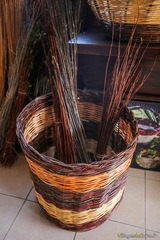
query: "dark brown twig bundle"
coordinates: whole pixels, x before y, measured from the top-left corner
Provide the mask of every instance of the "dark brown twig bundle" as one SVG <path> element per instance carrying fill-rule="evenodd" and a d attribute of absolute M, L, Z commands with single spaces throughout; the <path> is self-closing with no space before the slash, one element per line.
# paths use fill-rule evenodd
<path fill-rule="evenodd" d="M 1 158 L 0 162 L 3 166 L 8 167 L 6 166 L 10 167 L 14 162 L 14 153 L 16 153 L 15 146 L 16 140 L 17 142 L 16 131 L 16 119 L 18 115 L 23 108 L 25 104 L 26 94 L 28 87 L 27 81 L 21 81 L 19 88 L 18 93 L 12 107 L 12 111 L 10 115 L 10 118 L 8 123 L 9 127 L 7 133 L 6 131 L 5 140 L 2 148 L 0 151 Z"/>
<path fill-rule="evenodd" d="M 147 48 L 145 48 L 140 58 L 138 60 L 138 54 L 139 54 L 142 43 L 138 44 L 132 42 L 135 31 L 135 29 L 133 29 L 131 36 L 124 53 L 122 55 L 121 50 L 120 41 L 119 39 L 118 49 L 117 60 L 115 64 L 111 79 L 107 79 L 108 72 L 108 68 L 109 64 L 108 63 L 106 67 L 105 81 L 104 88 L 103 111 L 100 131 L 99 138 L 97 146 L 97 160 L 101 160 L 106 153 L 106 149 L 114 127 L 116 123 L 120 117 L 124 109 L 128 104 L 129 102 L 140 88 L 146 80 L 154 67 L 153 63 L 152 69 L 146 74 L 142 76 L 142 69 L 140 69 L 140 65 Z M 109 63 L 111 55 L 111 50 L 108 62 Z M 112 35 L 112 40 L 114 37 Z"/>
<path fill-rule="evenodd" d="M 30 39 L 33 27 L 36 21 L 37 9 L 34 9 L 35 6 L 31 5 L 32 2 L 27 1 L 23 2 L 24 3 L 15 1 L 12 2 L 4 1 L 4 8 L 7 12 L 5 18 L 6 17 L 8 46 L 7 46 L 9 57 L 8 87 L 6 96 L 4 100 L 3 107 L 0 112 L 1 119 L 0 120 L 0 133 L 1 139 L 0 152 L 2 157 L 0 162 L 5 166 L 9 166 L 12 165 L 13 161 L 14 146 L 16 141 L 16 118 L 17 116 L 24 106 L 29 82 L 29 78 L 30 66 L 32 62 L 29 46 Z M 12 13 L 12 17 L 11 19 L 13 22 L 10 21 L 9 17 L 9 13 Z M 12 39 L 13 34 L 12 30 L 15 31 L 15 39 Z M 10 31 L 10 28 L 14 28 Z"/>
<path fill-rule="evenodd" d="M 6 57 L 7 59 L 6 50 L 6 34 L 4 24 L 3 12 L 2 7 L 2 2 L 0 2 L 0 106 L 1 106 L 3 98 L 4 98 L 5 92 L 5 87 L 6 71 Z"/>
<path fill-rule="evenodd" d="M 1 106 L 0 113 L 0 148 L 1 148 L 4 141 L 6 128 L 7 128 L 7 124 L 10 114 L 11 109 L 17 89 L 18 85 L 18 81 L 16 77 L 17 71 L 16 66 L 13 64 L 17 62 L 16 55 L 16 49 L 18 45 L 18 41 L 20 34 L 21 30 L 22 31 L 21 27 L 22 11 L 24 4 L 24 0 L 12 0 L 14 1 L 4 0 L 6 1 L 2 1 L 1 6 L 2 7 L 1 11 L 3 12 L 2 16 L 4 17 L 4 21 L 5 23 L 4 27 L 6 30 L 7 53 L 8 57 L 8 64 L 7 62 L 8 67 L 7 72 L 6 83 L 7 87 L 5 97 L 3 100 L 3 106 Z"/>
<path fill-rule="evenodd" d="M 8 166 L 10 167 L 14 162 L 14 153 L 16 153 L 15 146 L 17 140 L 16 133 L 16 118 L 23 108 L 25 104 L 26 96 L 28 88 L 29 82 L 30 66 L 32 59 L 31 50 L 29 47 L 28 49 L 23 60 L 23 66 L 21 72 L 21 76 L 19 82 L 18 91 L 15 98 L 12 106 L 12 110 L 10 114 L 10 117 L 8 123 L 9 129 L 6 131 L 4 143 L 0 151 L 1 157 L 1 164 L 6 167 Z"/>
<path fill-rule="evenodd" d="M 57 122 L 56 127 L 56 134 L 57 138 L 56 149 L 57 158 L 62 161 L 68 163 L 85 162 L 89 162 L 89 155 L 86 148 L 86 139 L 82 124 L 79 115 L 77 105 L 77 94 L 76 77 L 77 73 L 76 48 L 76 37 L 79 29 L 79 16 L 81 8 L 82 1 L 61 0 L 57 0 L 53 1 L 47 0 L 46 1 L 48 8 L 49 17 L 48 21 L 49 31 L 48 39 L 47 40 L 49 44 L 49 53 L 52 57 L 52 60 L 47 59 L 47 64 L 50 74 L 50 78 L 52 90 L 53 100 L 53 104 Z M 74 39 L 73 44 L 69 44 L 70 39 Z"/>

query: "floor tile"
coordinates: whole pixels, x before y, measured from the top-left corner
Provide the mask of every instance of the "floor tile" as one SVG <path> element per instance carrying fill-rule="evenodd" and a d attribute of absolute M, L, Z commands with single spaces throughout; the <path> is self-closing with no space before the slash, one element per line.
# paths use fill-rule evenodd
<path fill-rule="evenodd" d="M 151 230 L 146 230 L 146 240 L 159 240 L 160 238 L 160 233 L 159 232 L 149 231 Z"/>
<path fill-rule="evenodd" d="M 1 167 L 0 170 L 0 193 L 1 193 L 18 197 L 25 198 L 29 192 L 32 186 L 32 182 L 31 181 L 29 172 L 28 167 L 23 155 L 20 155 L 18 159 L 16 160 L 14 164 L 11 168 L 7 168 Z"/>
<path fill-rule="evenodd" d="M 33 187 L 27 199 L 28 200 L 35 202 L 37 202 L 36 196 L 35 195 L 35 191 Z"/>
<path fill-rule="evenodd" d="M 160 232 L 160 223 L 159 225 L 160 217 L 160 183 L 159 181 L 147 180 L 146 181 L 146 228 L 151 230 Z"/>
<path fill-rule="evenodd" d="M 146 174 L 146 179 L 157 180 L 155 181 L 160 181 L 160 172 L 152 171 L 148 171 L 147 169 Z"/>
<path fill-rule="evenodd" d="M 129 176 L 127 180 L 126 187 L 123 199 L 117 210 L 115 210 L 112 214 L 110 219 L 114 220 L 139 227 L 145 228 L 145 179 L 131 176 Z"/>
<path fill-rule="evenodd" d="M 127 225 L 124 224 L 111 221 L 107 221 L 100 226 L 92 230 L 85 232 L 77 233 L 75 240 L 113 240 L 124 239 L 135 240 L 135 235 L 136 233 L 138 237 L 139 236 L 143 234 L 145 234 L 145 230 L 143 229 Z"/>
<path fill-rule="evenodd" d="M 57 227 L 52 223 L 43 215 L 41 210 L 38 204 L 33 202 L 27 201 L 26 202 L 22 209 L 13 225 L 8 234 L 5 240 L 35 240 L 45 240 L 43 239 L 50 240 L 73 240 L 75 233 L 61 229 Z"/>
<path fill-rule="evenodd" d="M 7 232 L 14 220 L 24 201 L 25 200 L 15 198 L 8 196 L 7 196 L 0 194 L 0 239 L 2 240 L 6 234 Z"/>
<path fill-rule="evenodd" d="M 130 168 L 128 174 L 130 176 L 140 177 L 141 178 L 145 178 L 145 170 L 141 169 L 134 168 Z"/>

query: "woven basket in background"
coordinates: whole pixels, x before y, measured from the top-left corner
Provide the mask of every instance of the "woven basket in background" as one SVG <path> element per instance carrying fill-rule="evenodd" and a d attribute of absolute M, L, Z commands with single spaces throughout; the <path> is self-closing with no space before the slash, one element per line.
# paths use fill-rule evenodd
<path fill-rule="evenodd" d="M 140 154 L 136 156 L 136 161 L 138 165 L 145 169 L 152 169 L 156 168 L 160 166 L 160 158 L 157 159 L 159 160 L 157 160 L 150 158 L 141 156 L 141 152 Z"/>
<path fill-rule="evenodd" d="M 38 98 L 26 106 L 17 119 L 17 134 L 21 145 L 26 157 L 30 170 L 35 189 L 37 200 L 49 219 L 59 226 L 66 229 L 82 231 L 89 230 L 98 226 L 106 220 L 121 201 L 124 191 L 127 174 L 137 142 L 137 124 L 134 119 L 132 114 L 127 108 L 116 125 L 115 129 L 110 141 L 110 145 L 107 150 L 108 157 L 106 157 L 101 161 L 88 164 L 65 164 L 54 158 L 55 144 L 55 118 L 52 103 L 52 98 L 50 94 Z M 78 97 L 79 101 L 78 105 L 80 113 L 85 129 L 88 142 L 88 150 L 94 154 L 96 147 L 97 140 L 102 111 L 102 94 L 88 92 L 80 92 Z"/>
<path fill-rule="evenodd" d="M 106 29 L 107 36 L 112 36 L 112 32 L 114 28 L 114 38 L 118 40 L 120 35 L 119 32 L 121 28 L 121 40 L 128 40 L 133 29 L 136 24 L 136 29 L 134 39 L 143 40 L 143 42 L 160 43 L 160 0 L 130 0 L 132 1 L 125 0 L 119 1 L 121 0 L 87 0 L 97 18 L 102 22 Z"/>

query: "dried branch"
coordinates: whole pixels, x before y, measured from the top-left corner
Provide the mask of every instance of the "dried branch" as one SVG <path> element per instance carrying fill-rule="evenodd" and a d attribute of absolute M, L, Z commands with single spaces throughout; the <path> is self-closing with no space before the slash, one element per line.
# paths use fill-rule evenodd
<path fill-rule="evenodd" d="M 8 88 L 6 92 L 6 95 L 3 101 L 3 104 L 0 110 L 0 151 L 2 156 L 1 161 L 2 164 L 9 165 L 13 162 L 12 158 L 9 163 L 7 159 L 10 155 L 11 158 L 16 138 L 16 134 L 15 127 L 16 118 L 18 114 L 22 109 L 24 105 L 24 100 L 27 92 L 29 71 L 30 71 L 30 67 L 31 60 L 28 48 L 32 31 L 38 14 L 38 9 L 34 9 L 34 1 L 25 0 L 12 0 L 14 1 L 5 0 L 3 3 L 4 16 L 6 25 L 7 47 L 8 55 L 8 69 L 7 82 Z M 20 89 L 22 88 L 26 91 L 22 93 Z M 17 96 L 18 89 L 19 91 Z"/>
<path fill-rule="evenodd" d="M 142 75 L 142 70 L 140 67 L 143 58 L 148 46 L 146 46 L 140 58 L 139 57 L 139 52 L 141 48 L 142 42 L 138 46 L 137 43 L 132 41 L 134 36 L 136 25 L 133 30 L 130 38 L 126 47 L 124 54 L 121 53 L 120 41 L 119 39 L 118 50 L 117 60 L 116 62 L 110 79 L 105 79 L 104 91 L 103 112 L 102 116 L 100 132 L 97 147 L 97 160 L 101 160 L 106 153 L 107 146 L 113 130 L 115 125 L 120 117 L 124 109 L 128 104 L 129 102 L 144 83 L 146 81 L 154 67 L 155 61 L 152 67 L 146 75 Z M 108 70 L 108 63 L 106 67 L 106 73 Z M 104 75 L 108 76 L 107 73 Z M 110 55 L 109 58 L 110 60 Z"/>
<path fill-rule="evenodd" d="M 76 39 L 78 32 L 80 24 L 79 18 L 83 0 L 78 1 L 66 0 L 55 0 L 54 2 L 50 0 L 46 0 L 48 8 L 49 17 L 48 22 L 50 33 L 47 40 L 47 44 L 49 44 L 49 55 L 52 56 L 52 59 L 47 58 L 47 64 L 50 74 L 50 78 L 52 89 L 53 99 L 53 103 L 57 124 L 55 125 L 57 138 L 56 149 L 57 158 L 67 163 L 85 162 L 89 162 L 90 158 L 87 151 L 85 134 L 79 115 L 77 105 L 77 56 L 76 58 L 77 50 Z M 69 40 L 74 39 L 70 45 Z"/>
<path fill-rule="evenodd" d="M 6 72 L 6 62 L 7 56 L 6 52 L 7 54 L 6 47 L 6 34 L 3 14 L 2 3 L 1 1 L 0 3 L 0 106 L 1 108 L 2 101 L 5 95 L 5 88 Z"/>

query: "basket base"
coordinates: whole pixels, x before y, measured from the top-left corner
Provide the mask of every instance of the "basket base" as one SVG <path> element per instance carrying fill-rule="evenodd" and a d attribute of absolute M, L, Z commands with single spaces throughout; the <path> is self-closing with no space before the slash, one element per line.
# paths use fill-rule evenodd
<path fill-rule="evenodd" d="M 47 213 L 47 211 L 40 205 L 41 208 L 45 216 L 49 221 L 53 223 L 57 226 L 63 229 L 71 231 L 75 231 L 82 232 L 91 230 L 96 228 L 103 224 L 110 216 L 113 212 L 113 211 L 117 209 L 122 200 L 123 196 L 123 194 L 120 200 L 112 210 L 112 211 L 98 220 L 90 222 L 80 225 L 74 225 L 64 224 L 53 217 Z"/>
<path fill-rule="evenodd" d="M 150 43 L 159 44 L 160 42 L 160 25 L 139 24 L 135 25 L 136 24 L 131 24 L 114 22 L 101 21 L 101 23 L 103 27 L 106 31 L 106 36 L 111 39 L 113 34 L 112 33 L 114 28 L 114 39 L 124 41 L 124 42 L 129 40 L 132 32 L 136 25 L 135 33 L 133 37 L 133 41 L 147 43 L 145 44 Z"/>

